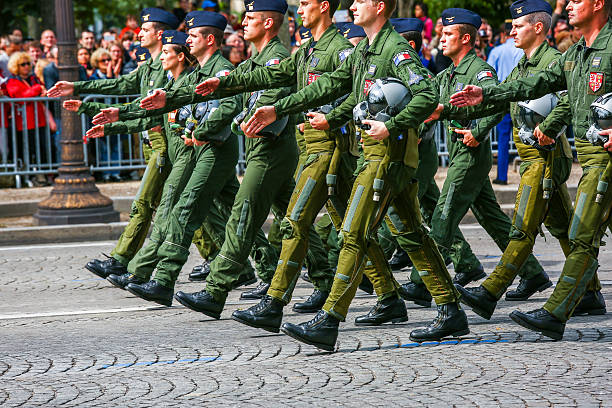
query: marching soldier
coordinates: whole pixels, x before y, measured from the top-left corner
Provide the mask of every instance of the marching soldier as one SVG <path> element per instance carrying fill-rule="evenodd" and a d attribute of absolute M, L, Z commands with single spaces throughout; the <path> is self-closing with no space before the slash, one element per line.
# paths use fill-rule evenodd
<path fill-rule="evenodd" d="M 570 111 L 565 97 L 534 131 L 558 137 L 554 150 L 548 151 L 538 144 L 532 145 L 529 139 L 521 139 L 517 125 L 521 120 L 517 103 L 508 104 L 514 126 L 514 142 L 522 159 L 521 178 L 516 200 L 510 242 L 495 269 L 478 288 L 466 288 L 456 284 L 457 288 L 462 294 L 462 302 L 473 308 L 474 312 L 489 320 L 497 302 L 510 285 L 532 251 L 535 240 L 543 222 L 552 235 L 558 239 L 566 257 L 570 251 L 568 231 L 572 208 L 571 201 L 565 182 L 570 174 L 573 157 L 564 130 Z M 548 2 L 541 0 L 519 0 L 510 6 L 513 22 L 512 36 L 517 47 L 525 50 L 525 55 L 504 82 L 508 83 L 517 79 L 532 76 L 537 72 L 550 68 L 558 63 L 561 53 L 548 45 L 546 36 L 550 28 L 552 9 Z M 506 300 L 524 300 L 537 291 L 541 291 L 553 285 L 545 273 L 530 279 L 522 279 L 517 290 L 507 294 Z"/>
<path fill-rule="evenodd" d="M 522 326 L 554 339 L 562 339 L 566 323 L 583 297 L 590 303 L 589 309 L 602 315 L 607 310 L 600 292 L 596 290 L 587 291 L 590 283 L 595 278 L 598 265 L 597 259 L 602 236 L 609 223 L 609 216 L 612 205 L 612 188 L 599 192 L 598 185 L 610 160 L 609 151 L 612 151 L 612 129 L 603 130 L 594 136 L 608 139 L 604 146 L 593 144 L 587 140 L 587 131 L 590 125 L 590 106 L 599 96 L 612 92 L 612 81 L 608 80 L 612 73 L 612 23 L 610 16 L 612 0 L 571 0 L 566 7 L 570 22 L 584 36 L 561 56 L 558 63 L 529 77 L 522 78 L 494 87 L 469 86 L 452 96 L 451 103 L 459 107 L 476 105 L 480 103 L 503 105 L 511 101 L 530 100 L 567 89 L 577 152 L 583 171 L 578 187 L 576 203 L 568 234 L 570 242 L 570 251 L 555 289 L 543 307 L 526 313 L 514 310 L 509 317 Z M 540 134 L 537 142 L 543 145 L 550 144 L 554 134 Z"/>
<path fill-rule="evenodd" d="M 332 128 L 344 123 L 351 117 L 350 108 L 365 100 L 371 87 L 391 85 L 396 90 L 402 89 L 412 97 L 398 114 L 385 121 L 364 120 L 362 124 L 369 128 L 362 136 L 365 161 L 359 168 L 341 230 L 342 247 L 332 290 L 322 310 L 310 321 L 297 325 L 285 323 L 280 330 L 298 340 L 328 350 L 333 350 L 337 339 L 339 322 L 344 320 L 361 278 L 366 253 L 376 240 L 376 232 L 390 205 L 392 209 L 390 227 L 419 270 L 438 304 L 439 315 L 429 327 L 415 330 L 410 334 L 413 341 L 437 340 L 443 337 L 467 334 L 469 330 L 465 314 L 458 304 L 458 294 L 452 285 L 452 280 L 435 245 L 422 224 L 417 197 L 417 184 L 412 180 L 418 161 L 416 128 L 435 108 L 438 98 L 434 86 L 413 48 L 394 31 L 388 20 L 396 2 L 383 0 L 379 2 L 355 2 L 351 7 L 355 17 L 355 23 L 363 26 L 368 38 L 360 42 L 343 64 L 331 74 L 324 74 L 307 87 L 274 105 L 260 108 L 247 124 L 247 132 L 256 132 L 283 115 L 321 105 L 337 98 L 350 88 L 352 92 L 343 104 L 325 117 Z M 385 256 L 381 253 L 370 260 L 385 267 L 378 272 L 385 285 L 394 284 Z M 401 109 L 397 104 L 392 108 Z"/>
<path fill-rule="evenodd" d="M 452 8 L 442 12 L 443 34 L 441 41 L 444 54 L 452 59 L 454 64 L 436 76 L 440 94 L 440 104 L 431 118 L 444 120 L 445 126 L 449 129 L 447 140 L 449 151 L 450 164 L 441 194 L 432 217 L 432 236 L 444 255 L 449 251 L 453 243 L 453 236 L 461 220 L 469 209 L 502 251 L 508 246 L 511 223 L 498 204 L 488 175 L 492 165 L 492 157 L 490 141 L 488 135 L 493 126 L 502 118 L 501 111 L 497 111 L 493 114 L 478 121 L 471 121 L 472 117 L 479 116 L 475 109 L 458 109 L 447 103 L 452 93 L 470 84 L 497 84 L 496 74 L 492 68 L 476 55 L 474 48 L 477 30 L 481 23 L 481 18 L 475 13 L 464 9 Z M 463 285 L 486 276 L 480 264 L 477 269 L 460 271 L 455 275 L 454 282 Z M 520 273 L 523 278 L 532 278 L 545 273 L 533 255 L 530 255 Z"/>
<path fill-rule="evenodd" d="M 144 135 L 143 153 L 147 164 L 136 199 L 133 203 L 129 222 L 122 234 L 109 259 L 102 261 L 95 259 L 87 263 L 86 268 L 100 277 L 106 278 L 111 274 L 123 274 L 127 272 L 127 265 L 142 246 L 148 232 L 154 212 L 159 205 L 164 182 L 170 170 L 167 164 L 167 139 L 160 125 L 148 130 Z M 130 74 L 114 79 L 91 81 L 81 81 L 73 83 L 59 81 L 47 94 L 52 97 L 75 95 L 87 93 L 118 95 L 127 95 L 139 93 L 145 96 L 149 90 L 162 87 L 166 84 L 167 78 L 160 61 L 161 47 L 161 36 L 164 31 L 178 28 L 179 21 L 173 14 L 157 8 L 145 8 L 141 13 L 141 30 L 139 34 L 141 45 L 149 50 L 151 57 L 141 66 Z"/>

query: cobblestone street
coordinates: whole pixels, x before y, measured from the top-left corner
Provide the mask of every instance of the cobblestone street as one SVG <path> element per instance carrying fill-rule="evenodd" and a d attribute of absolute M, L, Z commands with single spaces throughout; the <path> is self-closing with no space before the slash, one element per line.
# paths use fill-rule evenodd
<path fill-rule="evenodd" d="M 231 293 L 221 320 L 217 321 L 182 307 L 177 302 L 170 308 L 155 306 L 118 289 L 84 269 L 86 261 L 111 251 L 114 242 L 75 243 L 24 247 L 0 247 L 0 405 L 21 406 L 194 406 L 416 406 L 612 407 L 612 319 L 608 316 L 577 317 L 569 321 L 563 341 L 551 341 L 513 323 L 507 315 L 516 308 L 526 311 L 539 307 L 552 292 L 550 288 L 526 302 L 501 301 L 490 322 L 467 310 L 471 332 L 469 336 L 440 343 L 418 345 L 409 340 L 409 331 L 427 324 L 436 316 L 435 308 L 426 309 L 408 302 L 408 323 L 375 327 L 355 327 L 354 317 L 367 312 L 376 299 L 359 291 L 346 322 L 341 325 L 337 351 L 330 354 L 296 342 L 290 338 L 243 326 L 229 319 L 232 311 L 254 303 L 239 300 L 240 289 Z M 489 274 L 499 260 L 500 252 L 480 227 L 468 226 L 462 230 Z M 539 238 L 534 252 L 555 283 L 563 265 L 563 255 L 556 241 L 547 234 L 546 240 Z M 601 249 L 599 274 L 609 309 L 612 305 L 612 252 L 609 244 Z M 187 275 L 200 258 L 194 251 L 180 277 L 176 290 L 191 291 L 201 290 L 203 284 L 187 283 Z M 293 301 L 305 299 L 313 290 L 309 283 L 299 280 Z M 302 322 L 313 317 L 292 312 L 290 307 L 285 309 L 285 321 Z M 407 270 L 395 275 L 401 284 L 409 278 Z"/>

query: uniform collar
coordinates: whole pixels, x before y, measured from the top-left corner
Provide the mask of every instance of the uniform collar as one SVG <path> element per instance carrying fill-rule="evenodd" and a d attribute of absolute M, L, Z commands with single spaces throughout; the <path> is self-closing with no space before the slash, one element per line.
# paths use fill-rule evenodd
<path fill-rule="evenodd" d="M 326 50 L 332 41 L 338 33 L 337 28 L 334 24 L 331 24 L 324 32 L 315 45 L 313 49 L 320 50 Z M 315 40 L 312 37 L 310 40 L 312 42 Z"/>
<path fill-rule="evenodd" d="M 530 58 L 527 58 L 526 53 L 520 60 L 518 65 L 522 67 L 531 65 L 532 66 L 537 66 L 542 58 L 550 47 L 547 42 L 548 41 L 543 41 L 541 45 L 536 48 L 536 49 Z"/>
<path fill-rule="evenodd" d="M 603 26 L 590 48 L 596 50 L 604 50 L 608 48 L 608 44 L 612 35 L 612 20 L 609 19 L 607 23 Z M 580 48 L 586 48 L 586 43 L 584 37 L 582 37 L 577 44 Z"/>
<path fill-rule="evenodd" d="M 269 55 L 271 50 L 277 46 L 281 44 L 279 38 L 276 36 L 270 40 L 262 50 L 258 54 L 251 58 L 252 62 L 259 66 L 263 66 L 270 59 Z"/>
<path fill-rule="evenodd" d="M 221 54 L 219 50 L 218 50 L 214 52 L 214 53 L 198 71 L 206 76 L 211 76 L 213 73 L 213 68 L 216 64 L 217 60 L 220 58 Z"/>
<path fill-rule="evenodd" d="M 388 37 L 395 32 L 392 26 L 388 20 L 383 26 L 374 39 L 374 40 L 367 50 L 367 52 L 380 55 L 383 50 Z M 363 41 L 366 45 L 367 45 L 367 41 Z"/>
<path fill-rule="evenodd" d="M 156 70 L 163 70 L 162 64 L 160 58 L 162 53 L 160 52 L 156 57 L 155 59 L 150 58 L 150 65 L 151 69 Z"/>
<path fill-rule="evenodd" d="M 469 67 L 474 60 L 475 58 L 479 58 L 476 54 L 473 48 L 464 56 L 464 57 L 453 71 L 450 71 L 454 74 L 466 74 Z"/>

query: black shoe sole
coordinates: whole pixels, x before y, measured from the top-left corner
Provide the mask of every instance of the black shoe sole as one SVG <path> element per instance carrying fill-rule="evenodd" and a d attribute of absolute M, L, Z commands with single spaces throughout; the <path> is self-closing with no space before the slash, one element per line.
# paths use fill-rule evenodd
<path fill-rule="evenodd" d="M 481 317 L 489 321 L 493 313 L 490 313 L 480 308 L 478 303 L 473 302 L 471 298 L 465 293 L 463 287 L 462 290 L 457 288 L 457 289 L 461 295 L 460 302 L 470 307 L 472 311 Z"/>
<path fill-rule="evenodd" d="M 532 331 L 540 333 L 545 336 L 551 338 L 555 340 L 560 340 L 563 338 L 563 334 L 546 330 L 538 327 L 525 320 L 515 311 L 512 311 L 509 316 L 514 322 L 523 327 Z"/>
<path fill-rule="evenodd" d="M 164 306 L 170 307 L 172 304 L 172 296 L 169 300 L 163 299 L 156 299 L 145 296 L 144 295 L 132 290 L 128 287 L 126 286 L 125 290 L 126 290 L 132 294 L 142 299 L 147 301 L 152 302 L 163 305 Z"/>
<path fill-rule="evenodd" d="M 113 280 L 110 279 L 110 275 L 105 279 L 109 282 L 114 286 L 123 290 L 127 290 L 126 289 L 127 284 L 125 285 L 121 285 L 117 282 Z M 129 283 L 142 284 L 146 283 L 146 281 L 132 281 L 127 283 L 129 284 Z"/>
<path fill-rule="evenodd" d="M 308 314 L 317 313 L 320 311 L 323 306 L 322 306 L 318 308 L 309 308 L 311 309 L 303 308 L 296 308 L 295 304 L 292 308 L 292 312 L 293 311 L 297 313 Z"/>
<path fill-rule="evenodd" d="M 275 327 L 260 325 L 257 324 L 246 320 L 244 320 L 234 315 L 230 316 L 233 320 L 248 326 L 255 328 L 262 329 L 269 332 L 275 333 L 279 333 L 280 329 L 280 325 L 279 327 Z"/>
<path fill-rule="evenodd" d="M 249 295 L 243 296 L 241 293 L 240 300 L 261 300 L 263 297 L 263 295 Z"/>
<path fill-rule="evenodd" d="M 509 298 L 507 293 L 505 299 L 507 301 L 522 301 L 527 300 L 537 292 L 541 292 L 549 288 L 553 285 L 551 281 L 549 279 L 549 281 L 541 285 L 532 293 L 527 296 L 515 297 L 513 297 Z"/>
<path fill-rule="evenodd" d="M 458 284 L 462 286 L 465 286 L 472 282 L 475 282 L 486 277 L 487 276 L 485 272 L 483 271 L 478 275 L 470 278 L 470 280 L 464 283 L 462 283 L 458 281 L 453 280 L 454 285 L 455 284 Z"/>
<path fill-rule="evenodd" d="M 99 277 L 105 279 L 111 274 L 107 275 L 97 270 L 92 266 L 88 264 L 86 264 L 85 267 L 86 269 L 94 274 Z"/>
<path fill-rule="evenodd" d="M 354 322 L 355 326 L 379 326 L 386 323 L 391 323 L 393 324 L 407 322 L 409 317 L 405 316 L 401 316 L 403 317 L 398 317 L 383 321 L 379 322 L 358 322 L 356 321 Z"/>
<path fill-rule="evenodd" d="M 294 339 L 298 341 L 318 348 L 323 350 L 332 352 L 335 351 L 335 344 L 331 346 L 327 344 L 324 344 L 308 340 L 301 337 L 296 334 L 281 327 L 281 331 L 285 334 Z"/>
<path fill-rule="evenodd" d="M 198 278 L 200 277 L 196 278 L 192 278 L 190 275 L 188 278 L 188 280 L 191 282 L 202 282 L 206 281 L 206 278 L 208 277 Z"/>
<path fill-rule="evenodd" d="M 578 316 L 597 315 L 605 315 L 607 311 L 604 307 L 603 309 L 593 309 L 586 311 L 582 311 L 576 312 L 576 311 L 570 316 Z"/>
<path fill-rule="evenodd" d="M 220 319 L 221 313 L 217 313 L 207 310 L 201 309 L 196 306 L 191 305 L 185 301 L 181 298 L 174 295 L 174 299 L 175 299 L 181 304 L 191 310 L 202 313 L 210 317 L 214 318 L 218 320 Z"/>
<path fill-rule="evenodd" d="M 252 279 L 242 282 L 238 282 L 234 287 L 233 285 L 233 289 L 236 289 L 242 286 L 247 286 L 253 284 L 257 282 L 257 278 L 255 277 L 252 278 Z"/>
<path fill-rule="evenodd" d="M 469 327 L 465 329 L 459 330 L 455 332 L 451 333 L 447 335 L 434 338 L 420 339 L 414 339 L 411 334 L 409 338 L 413 341 L 421 343 L 421 342 L 434 341 L 440 341 L 443 339 L 453 337 L 458 337 L 466 335 L 470 333 Z"/>

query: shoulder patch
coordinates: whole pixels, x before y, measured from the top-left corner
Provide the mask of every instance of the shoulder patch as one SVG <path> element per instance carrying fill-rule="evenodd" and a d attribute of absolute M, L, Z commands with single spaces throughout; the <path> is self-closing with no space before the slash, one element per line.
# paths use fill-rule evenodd
<path fill-rule="evenodd" d="M 399 53 L 398 53 L 393 57 L 393 61 L 396 66 L 398 66 L 403 62 L 408 60 L 412 58 L 409 52 L 408 51 L 404 51 Z"/>
<path fill-rule="evenodd" d="M 352 48 L 347 48 L 347 49 L 340 51 L 338 54 L 340 62 L 342 62 L 350 55 L 351 55 L 354 49 Z"/>
<path fill-rule="evenodd" d="M 477 79 L 478 81 L 482 81 L 488 79 L 493 79 L 494 77 L 493 73 L 489 70 L 484 70 L 486 71 L 482 71 L 477 74 Z"/>
<path fill-rule="evenodd" d="M 230 74 L 230 70 L 225 69 L 220 71 L 215 74 L 215 77 L 219 77 L 228 76 Z"/>
<path fill-rule="evenodd" d="M 554 60 L 546 67 L 549 69 L 553 68 L 553 67 L 557 64 L 558 60 Z"/>
<path fill-rule="evenodd" d="M 280 59 L 276 58 L 275 58 L 268 60 L 265 64 L 265 66 L 277 65 L 280 64 Z"/>
<path fill-rule="evenodd" d="M 410 69 L 408 69 L 409 71 L 409 85 L 415 85 L 419 83 L 420 81 L 424 79 L 425 78 L 421 75 L 419 75 L 414 72 Z"/>

